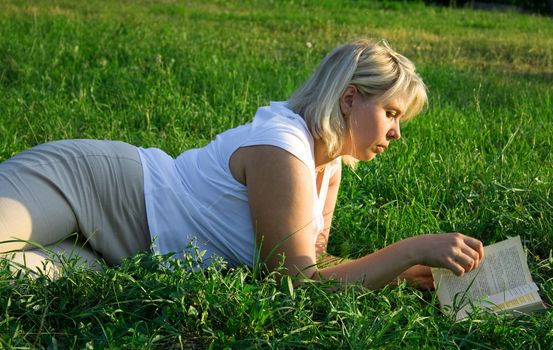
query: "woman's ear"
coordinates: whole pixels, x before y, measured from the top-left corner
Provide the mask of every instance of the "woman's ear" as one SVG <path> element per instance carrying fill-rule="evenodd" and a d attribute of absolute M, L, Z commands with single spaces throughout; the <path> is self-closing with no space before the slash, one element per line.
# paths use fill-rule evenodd
<path fill-rule="evenodd" d="M 342 114 L 345 119 L 348 115 L 349 116 L 353 103 L 354 97 L 357 92 L 357 88 L 353 85 L 348 85 L 343 92 L 339 99 L 340 107 Z"/>

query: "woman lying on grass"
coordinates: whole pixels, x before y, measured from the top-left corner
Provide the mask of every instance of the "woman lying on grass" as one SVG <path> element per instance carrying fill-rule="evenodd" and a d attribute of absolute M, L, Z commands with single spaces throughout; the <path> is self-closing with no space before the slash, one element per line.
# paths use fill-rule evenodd
<path fill-rule="evenodd" d="M 252 122 L 224 132 L 204 148 L 187 150 L 175 159 L 158 149 L 145 149 L 114 141 L 68 140 L 46 143 L 27 150 L 0 164 L 0 242 L 0 252 L 17 263 L 33 269 L 43 268 L 48 255 L 44 249 L 68 255 L 76 254 L 91 263 L 100 256 L 109 264 L 118 264 L 122 258 L 150 248 L 162 254 L 173 252 L 179 257 L 193 252 L 189 242 L 206 251 L 204 263 L 209 265 L 211 257 L 222 257 L 232 266 L 243 264 L 254 265 L 258 254 L 271 270 L 278 266 L 283 255 L 288 275 L 314 279 L 332 279 L 344 282 L 362 281 L 368 288 L 377 288 L 401 278 L 428 289 L 432 287 L 431 266 L 448 268 L 458 275 L 471 271 L 478 266 L 484 255 L 481 241 L 458 233 L 421 235 L 400 241 L 359 259 L 319 267 L 323 257 L 330 258 L 325 252 L 340 183 L 342 162 L 370 161 L 400 137 L 400 121 L 412 118 L 426 105 L 426 90 L 412 63 L 382 41 L 358 40 L 337 48 L 324 59 L 316 72 L 285 102 L 275 102 L 258 110 Z M 87 245 L 75 247 L 72 240 L 65 238 L 76 231 Z"/>

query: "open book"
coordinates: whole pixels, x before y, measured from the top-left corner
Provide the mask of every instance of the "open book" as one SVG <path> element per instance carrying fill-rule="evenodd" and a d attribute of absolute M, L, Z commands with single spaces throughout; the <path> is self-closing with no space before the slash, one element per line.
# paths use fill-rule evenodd
<path fill-rule="evenodd" d="M 464 319 L 474 307 L 478 307 L 496 312 L 511 310 L 525 312 L 545 307 L 538 293 L 538 287 L 532 280 L 527 263 L 526 257 L 519 236 L 483 248 L 485 252 L 484 259 L 478 268 L 459 277 L 454 274 L 449 270 L 441 268 L 433 268 L 432 272 L 441 308 L 446 312 L 456 312 L 456 320 Z"/>

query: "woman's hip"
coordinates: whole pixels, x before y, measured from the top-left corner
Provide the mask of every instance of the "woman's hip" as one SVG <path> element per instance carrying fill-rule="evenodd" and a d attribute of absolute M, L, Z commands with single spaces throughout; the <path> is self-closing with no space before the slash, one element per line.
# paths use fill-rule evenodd
<path fill-rule="evenodd" d="M 33 230 L 40 237 L 40 230 L 53 231 L 57 222 L 65 222 L 65 227 L 72 226 L 67 222 L 74 220 L 74 227 L 83 234 L 92 248 L 103 256 L 108 263 L 116 264 L 124 257 L 149 248 L 150 242 L 144 199 L 144 182 L 140 158 L 136 147 L 119 141 L 85 140 L 63 140 L 42 144 L 25 151 L 0 164 L 0 197 L 12 197 L 26 206 L 33 221 Z M 60 208 L 62 202 L 66 204 L 68 210 Z M 57 208 L 49 208 L 50 201 Z M 38 242 L 42 244 L 48 244 L 53 242 Z M 59 215 L 63 212 L 63 218 Z"/>

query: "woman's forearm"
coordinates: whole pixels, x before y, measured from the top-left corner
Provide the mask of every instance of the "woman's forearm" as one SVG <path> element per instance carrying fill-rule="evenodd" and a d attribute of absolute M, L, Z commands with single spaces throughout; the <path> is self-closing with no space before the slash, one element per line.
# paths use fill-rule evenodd
<path fill-rule="evenodd" d="M 401 278 L 401 274 L 415 265 L 421 264 L 427 267 L 424 273 L 428 274 L 428 267 L 440 267 L 449 269 L 459 276 L 471 271 L 478 267 L 484 256 L 483 243 L 471 237 L 458 233 L 448 233 L 446 234 L 430 234 L 412 237 L 402 240 L 364 257 L 321 269 L 315 272 L 312 278 L 317 279 L 331 279 L 346 283 L 351 282 L 362 282 L 366 287 L 374 289 L 382 287 L 397 278 Z"/>
<path fill-rule="evenodd" d="M 313 277 L 315 279 L 331 279 L 346 283 L 351 282 L 362 282 L 367 288 L 376 289 L 382 287 L 389 283 L 410 267 L 419 263 L 418 258 L 417 249 L 421 236 L 406 239 L 395 243 L 373 253 L 360 258 L 318 270 Z"/>

